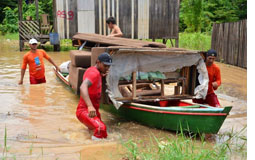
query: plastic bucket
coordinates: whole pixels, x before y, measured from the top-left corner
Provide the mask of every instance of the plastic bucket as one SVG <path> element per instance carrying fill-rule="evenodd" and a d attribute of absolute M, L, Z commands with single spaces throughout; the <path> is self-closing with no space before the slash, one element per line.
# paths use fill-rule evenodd
<path fill-rule="evenodd" d="M 50 33 L 49 35 L 50 39 L 50 43 L 51 45 L 55 45 L 60 44 L 59 40 L 59 36 L 58 33 Z"/>

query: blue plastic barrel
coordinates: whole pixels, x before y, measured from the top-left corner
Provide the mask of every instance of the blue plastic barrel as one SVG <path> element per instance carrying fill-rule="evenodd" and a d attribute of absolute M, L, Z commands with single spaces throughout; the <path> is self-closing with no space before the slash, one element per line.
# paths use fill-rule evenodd
<path fill-rule="evenodd" d="M 55 45 L 60 44 L 59 37 L 58 33 L 50 33 L 49 35 L 50 39 L 50 43 L 51 45 Z"/>

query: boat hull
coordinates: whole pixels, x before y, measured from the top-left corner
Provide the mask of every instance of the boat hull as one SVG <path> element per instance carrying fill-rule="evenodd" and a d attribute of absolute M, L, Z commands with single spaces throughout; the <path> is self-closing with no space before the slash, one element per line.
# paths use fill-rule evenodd
<path fill-rule="evenodd" d="M 118 110 L 112 105 L 102 104 L 101 108 L 114 114 L 116 114 L 121 116 L 128 120 L 135 121 L 144 125 L 160 129 L 175 131 L 179 131 L 197 133 L 206 133 L 215 134 L 219 131 L 231 108 L 232 107 L 227 107 L 223 112 L 219 113 L 213 113 L 215 112 L 208 113 L 207 111 L 198 113 L 198 112 L 176 112 L 161 111 L 145 109 L 130 105 L 125 105 L 121 106 Z"/>
<path fill-rule="evenodd" d="M 196 133 L 205 133 L 216 134 L 219 130 L 230 111 L 232 107 L 226 107 L 223 109 L 219 109 L 207 106 L 206 105 L 203 109 L 203 105 L 199 106 L 201 108 L 193 108 L 192 103 L 191 106 L 179 107 L 158 107 L 154 106 L 150 108 L 142 107 L 141 105 L 125 104 L 118 109 L 117 110 L 113 104 L 101 104 L 101 108 L 116 115 L 121 116 L 128 120 L 135 121 L 144 125 L 160 129 L 175 131 L 180 131 L 187 132 L 185 131 Z M 72 89 L 67 79 L 59 72 L 54 69 L 56 76 L 66 85 Z"/>

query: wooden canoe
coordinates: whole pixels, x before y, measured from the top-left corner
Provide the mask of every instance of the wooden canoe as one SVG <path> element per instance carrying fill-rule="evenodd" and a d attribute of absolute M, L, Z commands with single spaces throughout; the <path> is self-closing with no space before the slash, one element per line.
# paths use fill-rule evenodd
<path fill-rule="evenodd" d="M 222 108 L 217 108 L 206 105 L 196 104 L 186 102 L 179 100 L 176 101 L 168 100 L 166 101 L 150 102 L 150 104 L 136 103 L 126 103 L 117 110 L 113 104 L 101 104 L 101 108 L 114 114 L 122 116 L 129 120 L 138 122 L 145 125 L 156 128 L 174 131 L 186 131 L 194 133 L 207 133 L 216 134 L 220 129 L 224 121 L 232 108 L 231 106 Z M 56 75 L 63 83 L 71 88 L 67 78 L 59 72 L 54 68 L 54 71 Z"/>

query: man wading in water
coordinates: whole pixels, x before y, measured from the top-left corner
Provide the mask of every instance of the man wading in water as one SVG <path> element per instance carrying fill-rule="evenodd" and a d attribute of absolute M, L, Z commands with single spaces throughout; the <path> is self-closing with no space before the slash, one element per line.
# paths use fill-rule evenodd
<path fill-rule="evenodd" d="M 116 21 L 114 17 L 109 17 L 106 21 L 106 22 L 108 26 L 110 30 L 111 28 L 111 32 L 110 35 L 107 36 L 114 37 L 122 37 L 123 35 L 123 34 L 120 29 L 116 24 Z"/>
<path fill-rule="evenodd" d="M 58 71 L 59 71 L 59 69 L 58 67 L 44 50 L 38 49 L 37 48 L 37 43 L 38 43 L 36 39 L 30 39 L 29 44 L 31 50 L 24 55 L 23 59 L 23 63 L 21 69 L 21 78 L 19 82 L 20 85 L 23 84 L 23 80 L 25 73 L 27 65 L 27 64 L 29 65 L 30 83 L 31 84 L 35 84 L 46 83 L 45 74 L 45 69 L 44 65 L 43 58 L 46 58 L 51 64 L 55 66 Z"/>
<path fill-rule="evenodd" d="M 214 63 L 216 56 L 217 58 L 217 52 L 214 50 L 212 49 L 208 51 L 206 55 L 206 65 L 208 73 L 209 81 L 208 86 L 208 90 L 207 95 L 205 100 L 201 99 L 193 99 L 193 101 L 194 103 L 207 104 L 211 106 L 218 107 L 220 107 L 220 104 L 218 99 L 215 93 L 214 94 L 214 90 L 218 90 L 217 89 L 221 84 L 221 79 L 220 70 L 218 66 Z"/>
<path fill-rule="evenodd" d="M 83 76 L 83 81 L 80 87 L 80 99 L 79 103 L 77 107 L 76 115 L 79 120 L 91 130 L 95 131 L 92 137 L 92 140 L 99 140 L 102 138 L 107 138 L 107 133 L 105 124 L 101 121 L 101 117 L 99 111 L 100 101 L 101 97 L 102 81 L 102 76 L 105 76 L 109 68 L 112 63 L 112 59 L 108 53 L 105 52 L 100 55 L 99 55 L 95 66 L 93 66 L 87 69 Z"/>

